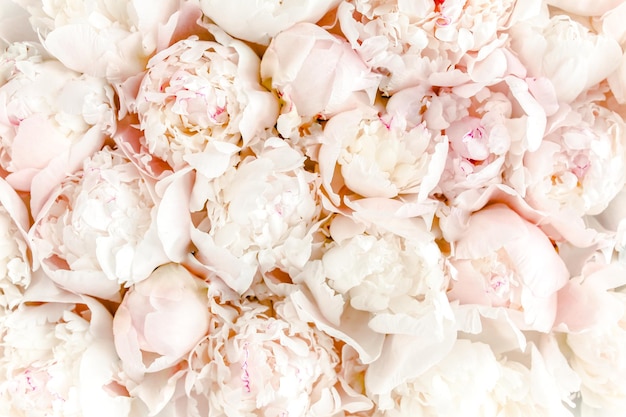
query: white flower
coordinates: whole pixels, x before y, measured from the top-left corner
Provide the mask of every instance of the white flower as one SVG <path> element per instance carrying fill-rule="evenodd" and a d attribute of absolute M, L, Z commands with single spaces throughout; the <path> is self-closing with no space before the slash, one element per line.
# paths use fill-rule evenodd
<path fill-rule="evenodd" d="M 77 303 L 47 303 L 37 306 L 23 306 L 3 319 L 1 337 L 2 343 L 0 365 L 0 411 L 3 415 L 19 417 L 52 416 L 126 416 L 130 410 L 130 399 L 109 393 L 104 388 L 112 379 L 116 357 L 110 332 L 111 320 L 110 314 L 93 300 L 85 302 L 76 298 Z"/>
<path fill-rule="evenodd" d="M 259 59 L 251 48 L 241 42 L 231 38 L 213 25 L 206 25 L 216 40 L 206 41 L 193 37 L 180 41 L 153 57 L 149 62 L 135 101 L 141 128 L 144 132 L 146 145 L 151 153 L 166 161 L 176 170 L 188 164 L 197 165 L 212 165 L 220 155 L 220 142 L 237 145 L 243 140 L 244 147 L 264 135 L 264 131 L 275 124 L 278 113 L 278 103 L 276 97 L 259 85 Z M 229 162 L 230 154 L 225 151 L 225 162 Z M 224 171 L 213 174 L 219 176 Z"/>
<path fill-rule="evenodd" d="M 323 169 L 333 176 L 336 164 L 339 168 L 342 178 L 348 188 L 364 197 L 374 197 L 393 198 L 400 194 L 419 193 L 420 199 L 425 200 L 429 193 L 438 183 L 447 153 L 447 143 L 441 135 L 433 136 L 424 123 L 413 125 L 397 112 L 392 112 L 382 115 L 374 108 L 364 108 L 341 113 L 332 117 L 325 126 L 319 155 L 320 165 L 329 165 L 328 169 Z M 325 184 L 331 184 L 333 178 L 326 178 L 322 175 Z M 390 100 L 398 99 L 400 94 Z"/>
<path fill-rule="evenodd" d="M 132 163 L 115 151 L 105 148 L 84 163 L 82 171 L 66 179 L 45 206 L 31 230 L 34 254 L 42 263 L 44 270 L 60 285 L 72 291 L 112 299 L 118 298 L 120 283 L 128 286 L 147 277 L 155 267 L 167 261 L 155 230 L 156 205 L 151 190 L 152 185 L 143 178 Z"/>
<path fill-rule="evenodd" d="M 169 43 L 178 25 L 191 25 L 188 21 L 200 17 L 199 5 L 181 0 L 167 0 L 156 3 L 147 3 L 135 0 L 130 1 L 120 0 L 107 1 L 101 0 L 72 1 L 36 0 L 17 0 L 31 15 L 31 24 L 42 38 L 46 49 L 66 66 L 73 70 L 99 77 L 104 77 L 115 83 L 122 81 L 142 71 L 149 56 L 159 49 L 164 49 Z"/>
<path fill-rule="evenodd" d="M 7 181 L 17 190 L 32 191 L 35 211 L 59 178 L 80 168 L 83 160 L 102 147 L 106 136 L 112 134 L 116 125 L 114 109 L 113 89 L 102 80 L 79 74 L 67 69 L 56 60 L 44 60 L 33 44 L 17 43 L 10 46 L 0 57 L 0 115 L 0 166 L 8 172 Z M 61 173 L 54 166 L 60 164 L 64 167 Z"/>
<path fill-rule="evenodd" d="M 275 316 L 271 316 L 266 307 L 253 303 L 244 303 L 236 310 L 231 307 L 221 307 L 225 311 L 230 310 L 213 326 L 207 339 L 200 343 L 189 360 L 189 368 L 185 381 L 186 391 L 195 412 L 190 411 L 188 415 L 201 415 L 211 417 L 226 416 L 231 417 L 263 415 L 269 417 L 291 416 L 296 417 L 342 415 L 342 399 L 337 385 L 339 380 L 336 369 L 339 365 L 339 357 L 334 345 L 334 339 L 304 322 L 299 320 L 290 302 L 283 301 L 274 304 Z M 205 410 L 200 414 L 197 410 Z"/>
<path fill-rule="evenodd" d="M 605 35 L 592 33 L 589 29 L 565 15 L 558 15 L 551 18 L 543 27 L 526 24 L 518 24 L 509 31 L 511 38 L 511 48 L 517 55 L 527 69 L 530 75 L 537 77 L 546 76 L 554 86 L 559 101 L 570 103 L 584 91 L 606 78 L 619 66 L 622 55 L 622 51 L 618 42 Z"/>
<path fill-rule="evenodd" d="M 204 14 L 230 34 L 237 38 L 259 44 L 266 45 L 280 32 L 299 22 L 306 22 L 315 23 L 338 4 L 340 0 L 319 0 L 303 2 L 296 0 L 265 0 L 255 3 L 254 7 L 242 0 L 235 0 L 225 3 L 218 0 L 200 0 L 201 7 Z"/>
<path fill-rule="evenodd" d="M 569 212 L 577 216 L 599 214 L 604 210 L 623 187 L 626 181 L 626 125 L 620 115 L 606 108 L 598 102 L 594 96 L 562 107 L 559 112 L 550 118 L 547 133 L 538 150 L 525 154 L 524 165 L 527 171 L 526 190 L 528 202 L 538 209 L 554 213 Z"/>
<path fill-rule="evenodd" d="M 311 252 L 312 234 L 320 209 L 316 202 L 317 185 L 316 176 L 304 169 L 304 157 L 281 140 L 274 138 L 266 141 L 260 155 L 247 157 L 235 168 L 228 169 L 223 176 L 212 180 L 197 176 L 192 193 L 191 210 L 198 226 L 192 230 L 192 239 L 198 250 L 197 256 L 199 260 L 214 270 L 234 289 L 241 293 L 248 289 L 257 270 L 263 273 L 277 268 L 289 272 L 301 269 L 309 258 Z"/>
<path fill-rule="evenodd" d="M 461 1 L 457 0 L 412 2 L 404 1 L 356 0 L 342 3 L 338 9 L 338 17 L 342 30 L 353 47 L 370 67 L 384 75 L 380 90 L 390 95 L 402 89 L 420 84 L 448 86 L 461 84 L 470 78 L 453 67 L 464 59 L 484 61 L 495 46 L 503 45 L 506 39 L 501 33 L 515 23 L 537 13 L 541 2 L 508 0 L 495 2 L 482 0 Z M 468 56 L 479 51 L 478 56 Z"/>
<path fill-rule="evenodd" d="M 609 320 L 603 321 L 589 331 L 567 335 L 567 344 L 571 350 L 570 365 L 580 377 L 582 382 L 581 390 L 583 407 L 584 416 L 602 415 L 611 417 L 620 415 L 626 407 L 626 387 L 623 383 L 626 379 L 626 294 L 615 292 L 612 296 L 623 305 L 621 313 Z"/>
<path fill-rule="evenodd" d="M 537 416 L 552 416 L 569 417 L 573 416 L 561 402 L 570 392 L 560 391 L 560 382 L 554 371 L 554 358 L 544 358 L 534 345 L 530 345 L 530 353 L 527 358 L 522 359 L 531 366 L 495 355 L 490 346 L 485 343 L 458 339 L 449 354 L 438 363 L 418 377 L 400 385 L 393 390 L 390 403 L 380 404 L 376 417 L 400 417 L 417 415 L 430 417 L 481 416 L 510 417 Z"/>

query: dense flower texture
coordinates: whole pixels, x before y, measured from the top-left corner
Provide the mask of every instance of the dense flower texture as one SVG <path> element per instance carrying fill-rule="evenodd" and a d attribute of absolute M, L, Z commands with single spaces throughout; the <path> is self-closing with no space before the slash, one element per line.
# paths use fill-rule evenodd
<path fill-rule="evenodd" d="M 83 160 L 103 145 L 106 134 L 112 134 L 115 128 L 113 90 L 102 80 L 71 71 L 55 60 L 45 58 L 35 45 L 24 43 L 11 44 L 0 57 L 0 107 L 0 141 L 2 148 L 0 155 L 0 165 L 8 174 L 5 179 L 18 190 L 33 191 L 33 198 L 37 201 L 36 209 L 40 208 L 41 201 L 55 184 L 55 180 L 67 173 L 80 168 Z M 59 164 L 64 171 L 59 173 Z"/>
<path fill-rule="evenodd" d="M 141 127 L 145 134 L 146 145 L 151 153 L 166 161 L 176 170 L 187 164 L 198 166 L 214 164 L 216 155 L 224 144 L 246 145 L 261 135 L 275 123 L 278 104 L 274 96 L 259 85 L 259 59 L 250 48 L 243 43 L 233 39 L 214 26 L 208 26 L 217 41 L 202 41 L 194 37 L 178 42 L 152 58 L 148 65 L 148 69 L 139 88 L 136 105 Z"/>
<path fill-rule="evenodd" d="M 155 203 L 150 189 L 151 185 L 142 178 L 135 166 L 117 152 L 106 148 L 85 162 L 82 171 L 66 180 L 46 204 L 31 231 L 34 253 L 44 268 L 57 283 L 70 290 L 105 298 L 117 299 L 120 284 L 128 285 L 146 278 L 157 265 L 166 262 L 152 219 L 156 216 Z"/>
<path fill-rule="evenodd" d="M 258 0 L 253 2 L 206 0 L 0 0 L 0 414 L 9 416 L 232 417 L 324 417 L 482 416 L 618 417 L 626 410 L 626 296 L 626 3 L 616 0 Z"/>

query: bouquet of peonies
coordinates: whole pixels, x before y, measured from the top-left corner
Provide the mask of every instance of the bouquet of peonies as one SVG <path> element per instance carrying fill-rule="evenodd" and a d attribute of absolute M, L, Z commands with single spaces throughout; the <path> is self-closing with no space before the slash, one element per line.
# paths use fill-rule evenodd
<path fill-rule="evenodd" d="M 622 417 L 626 406 L 626 122 L 626 3 L 619 0 L 229 0 L 90 0 L 80 1 L 0 0 L 0 416 L 134 417 L 547 416 Z"/>

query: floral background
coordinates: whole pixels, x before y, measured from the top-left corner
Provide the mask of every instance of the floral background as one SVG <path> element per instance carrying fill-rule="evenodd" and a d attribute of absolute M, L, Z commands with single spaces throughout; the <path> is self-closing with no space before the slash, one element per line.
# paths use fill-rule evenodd
<path fill-rule="evenodd" d="M 626 3 L 618 0 L 257 0 L 160 0 L 0 0 L 0 414 L 8 416 L 168 417 L 475 416 L 621 417 L 626 409 L 626 29 Z"/>

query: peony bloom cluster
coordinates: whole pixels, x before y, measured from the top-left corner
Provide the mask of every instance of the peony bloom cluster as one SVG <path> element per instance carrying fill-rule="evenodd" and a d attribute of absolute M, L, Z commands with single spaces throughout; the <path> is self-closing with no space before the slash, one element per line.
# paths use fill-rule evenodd
<path fill-rule="evenodd" d="M 244 2 L 240 0 L 98 0 L 70 1 L 0 0 L 0 414 L 9 416 L 136 417 L 327 417 L 494 416 L 619 417 L 626 411 L 626 87 L 626 4 L 616 0 L 292 0 Z"/>

